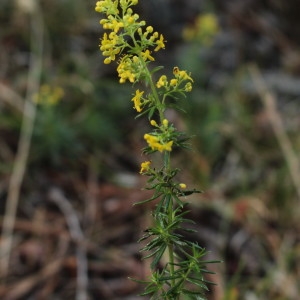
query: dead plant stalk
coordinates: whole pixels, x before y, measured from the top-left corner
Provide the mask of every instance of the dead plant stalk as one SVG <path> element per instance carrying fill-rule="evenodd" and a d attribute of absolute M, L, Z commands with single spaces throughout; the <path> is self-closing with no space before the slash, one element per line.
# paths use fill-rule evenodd
<path fill-rule="evenodd" d="M 20 191 L 26 169 L 27 162 L 30 149 L 32 133 L 33 131 L 36 114 L 36 105 L 32 100 L 32 96 L 39 91 L 42 68 L 44 26 L 41 12 L 36 5 L 36 9 L 30 14 L 31 24 L 31 51 L 28 74 L 27 89 L 24 106 L 23 117 L 18 147 L 9 184 L 8 189 L 8 194 L 6 202 L 5 214 L 3 222 L 0 250 L 0 273 L 2 280 L 5 280 L 8 272 L 10 257 L 13 241 L 13 230 L 15 222 L 17 209 L 20 195 Z"/>

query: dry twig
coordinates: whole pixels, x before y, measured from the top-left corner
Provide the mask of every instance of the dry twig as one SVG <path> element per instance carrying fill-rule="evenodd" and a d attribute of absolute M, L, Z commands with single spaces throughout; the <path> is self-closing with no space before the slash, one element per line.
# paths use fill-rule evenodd
<path fill-rule="evenodd" d="M 31 50 L 30 65 L 28 74 L 27 93 L 25 100 L 22 124 L 18 148 L 8 189 L 8 196 L 6 202 L 5 216 L 3 222 L 2 235 L 0 247 L 0 267 L 1 275 L 3 279 L 7 276 L 11 249 L 13 241 L 13 231 L 20 192 L 26 168 L 36 113 L 36 106 L 31 97 L 39 90 L 42 67 L 43 47 L 43 21 L 41 11 L 36 7 L 31 16 Z"/>
<path fill-rule="evenodd" d="M 23 103 L 23 98 L 17 93 L 13 90 L 11 89 L 7 86 L 0 82 L 0 99 L 15 109 L 17 109 L 21 114 L 23 111 L 24 106 Z"/>
<path fill-rule="evenodd" d="M 77 285 L 76 300 L 87 300 L 88 296 L 87 292 L 88 280 L 87 270 L 88 266 L 86 254 L 86 247 L 84 241 L 83 243 L 84 237 L 83 232 L 82 232 L 78 218 L 75 211 L 68 200 L 59 189 L 53 188 L 49 193 L 50 200 L 56 204 L 65 216 L 69 229 L 71 237 L 76 243 L 77 247 L 76 251 L 77 263 Z"/>
<path fill-rule="evenodd" d="M 276 107 L 276 100 L 275 96 L 267 87 L 263 79 L 259 70 L 256 65 L 251 65 L 249 69 L 251 75 L 256 88 L 258 92 L 265 107 L 269 120 L 279 144 L 287 164 L 290 174 L 293 183 L 299 199 L 300 201 L 300 165 L 298 157 L 296 155 L 290 140 L 287 135 L 284 127 L 282 119 Z"/>

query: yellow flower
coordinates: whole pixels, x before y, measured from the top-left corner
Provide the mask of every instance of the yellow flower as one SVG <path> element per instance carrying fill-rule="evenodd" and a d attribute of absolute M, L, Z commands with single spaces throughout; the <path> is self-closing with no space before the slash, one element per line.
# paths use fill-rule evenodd
<path fill-rule="evenodd" d="M 173 68 L 173 73 L 177 79 L 178 78 L 180 80 L 189 80 L 193 82 L 193 79 L 188 75 L 186 71 L 182 70 L 180 70 L 177 66 Z"/>
<path fill-rule="evenodd" d="M 167 77 L 166 75 L 162 75 L 159 79 L 156 85 L 158 89 L 159 88 L 160 88 L 167 85 L 168 81 L 167 83 Z"/>
<path fill-rule="evenodd" d="M 141 55 L 144 61 L 151 60 L 149 61 L 153 61 L 155 60 L 151 55 L 149 50 L 148 49 L 144 52 L 141 52 Z"/>
<path fill-rule="evenodd" d="M 141 174 L 148 171 L 150 169 L 151 161 L 146 161 L 142 163 L 141 164 L 140 174 Z"/>
<path fill-rule="evenodd" d="M 185 40 L 191 40 L 196 39 L 200 40 L 203 44 L 208 45 L 210 44 L 212 40 L 215 35 L 219 30 L 218 20 L 217 19 L 215 15 L 211 13 L 205 13 L 207 14 L 200 15 L 198 16 L 195 24 L 191 28 L 191 26 L 184 28 L 183 32 L 183 36 Z"/>
<path fill-rule="evenodd" d="M 158 32 L 154 32 L 150 38 L 149 41 L 153 42 L 158 38 L 159 34 Z"/>
<path fill-rule="evenodd" d="M 186 83 L 184 90 L 187 92 L 191 92 L 192 90 L 192 86 L 191 82 L 187 82 L 189 83 Z"/>
<path fill-rule="evenodd" d="M 115 32 L 111 32 L 108 37 L 107 33 L 104 33 L 103 38 L 101 41 L 100 50 L 101 50 L 103 55 L 106 56 L 108 56 L 104 61 L 105 64 L 109 64 L 110 62 L 115 60 L 115 56 L 120 53 L 120 48 L 118 47 L 116 47 L 118 43 L 118 37 Z"/>
<path fill-rule="evenodd" d="M 105 4 L 104 1 L 97 1 L 96 4 L 95 11 L 99 12 L 103 12 L 105 8 L 105 6 L 104 8 Z"/>
<path fill-rule="evenodd" d="M 176 86 L 178 84 L 178 80 L 173 78 L 173 79 L 170 80 L 170 86 Z"/>
<path fill-rule="evenodd" d="M 163 146 L 164 149 L 162 149 L 168 151 L 172 151 L 172 149 L 173 141 L 170 141 L 165 144 Z"/>
<path fill-rule="evenodd" d="M 41 86 L 40 89 L 39 93 L 38 93 L 33 96 L 33 100 L 35 103 L 39 103 L 49 105 L 55 105 L 61 100 L 64 95 L 64 90 L 60 87 L 52 87 L 46 84 L 45 84 Z"/>
<path fill-rule="evenodd" d="M 160 145 L 158 137 L 148 134 L 146 134 L 145 133 L 144 138 L 147 142 L 148 144 L 152 149 L 153 150 L 157 150 L 161 149 L 161 143 Z"/>
<path fill-rule="evenodd" d="M 188 75 L 186 71 L 179 71 L 178 78 L 179 76 L 179 79 L 185 80 L 189 80 L 193 82 L 193 79 Z"/>
<path fill-rule="evenodd" d="M 99 12 L 100 13 L 102 12 L 108 14 L 106 15 L 113 14 L 119 14 L 118 5 L 117 1 L 105 0 L 102 1 L 97 1 L 96 4 L 95 11 Z"/>
<path fill-rule="evenodd" d="M 160 39 L 156 41 L 156 45 L 157 45 L 155 49 L 153 50 L 155 51 L 159 51 L 161 49 L 165 49 L 164 38 L 162 34 L 160 35 Z"/>
<path fill-rule="evenodd" d="M 158 126 L 156 121 L 155 120 L 151 120 L 150 123 L 151 125 L 157 127 Z"/>
<path fill-rule="evenodd" d="M 103 64 L 110 64 L 112 60 L 111 57 L 106 57 L 108 58 L 105 58 L 103 62 L 105 63 Z"/>
<path fill-rule="evenodd" d="M 186 189 L 186 187 L 187 187 L 185 183 L 180 183 L 179 185 L 181 189 Z"/>
<path fill-rule="evenodd" d="M 142 111 L 141 104 L 142 106 L 141 99 L 141 98 L 144 93 L 144 91 L 139 92 L 141 91 L 138 90 L 140 89 L 136 90 L 135 96 L 132 99 L 132 100 L 134 103 L 134 108 L 135 108 L 137 112 L 141 112 Z"/>
<path fill-rule="evenodd" d="M 111 28 L 109 29 L 113 29 L 116 34 L 120 29 L 120 28 L 125 26 L 124 25 L 122 22 L 118 22 L 117 20 L 113 20 L 111 24 Z"/>
<path fill-rule="evenodd" d="M 136 80 L 136 73 L 134 69 L 135 61 L 135 57 L 132 58 L 128 56 L 126 56 L 122 58 L 117 68 L 118 73 L 120 78 L 119 82 L 121 83 L 125 83 L 127 79 L 129 82 L 134 83 Z"/>
<path fill-rule="evenodd" d="M 159 139 L 159 137 L 148 134 L 146 134 L 145 133 L 144 138 L 153 151 L 154 150 L 158 150 L 159 152 L 168 151 L 172 151 L 173 140 L 166 143 L 161 143 Z"/>
<path fill-rule="evenodd" d="M 217 33 L 219 29 L 217 19 L 215 15 L 210 13 L 208 13 L 198 17 L 197 26 L 199 30 L 199 34 L 208 35 L 212 36 L 213 35 Z"/>
<path fill-rule="evenodd" d="M 169 121 L 166 119 L 165 118 L 162 122 L 164 127 L 168 127 Z"/>
<path fill-rule="evenodd" d="M 146 31 L 148 33 L 152 33 L 154 29 L 153 28 L 152 26 L 147 26 Z"/>

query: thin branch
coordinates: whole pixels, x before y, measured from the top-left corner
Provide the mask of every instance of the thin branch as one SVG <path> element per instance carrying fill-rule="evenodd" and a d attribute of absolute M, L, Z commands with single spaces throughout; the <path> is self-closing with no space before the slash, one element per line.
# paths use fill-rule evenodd
<path fill-rule="evenodd" d="M 87 300 L 88 298 L 87 290 L 88 284 L 87 266 L 86 247 L 84 241 L 84 235 L 81 229 L 79 221 L 76 213 L 69 201 L 58 188 L 53 188 L 49 193 L 50 200 L 56 204 L 65 216 L 67 222 L 71 237 L 76 243 L 77 247 L 76 251 L 77 263 L 77 285 L 76 300 Z"/>
<path fill-rule="evenodd" d="M 259 70 L 256 65 L 251 65 L 249 69 L 251 75 L 256 88 L 258 92 L 265 107 L 269 120 L 279 144 L 287 164 L 290 174 L 293 183 L 299 199 L 300 201 L 300 165 L 299 160 L 294 150 L 291 142 L 286 133 L 282 119 L 276 107 L 276 98 L 267 87 L 263 79 Z"/>
<path fill-rule="evenodd" d="M 27 93 L 25 100 L 22 124 L 18 147 L 10 180 L 8 190 L 8 196 L 6 202 L 5 216 L 4 216 L 0 249 L 0 268 L 1 276 L 3 279 L 7 276 L 11 249 L 13 241 L 13 231 L 21 188 L 26 168 L 31 142 L 32 135 L 36 113 L 36 106 L 32 99 L 33 94 L 37 93 L 39 89 L 42 68 L 43 48 L 43 37 L 44 29 L 41 11 L 37 7 L 36 10 L 32 12 L 31 19 L 31 52 L 29 70 L 28 74 Z"/>
<path fill-rule="evenodd" d="M 0 82 L 0 99 L 12 107 L 18 110 L 18 112 L 19 112 L 23 113 L 24 105 L 23 106 L 24 99 L 17 93 L 13 90 L 7 86 Z"/>

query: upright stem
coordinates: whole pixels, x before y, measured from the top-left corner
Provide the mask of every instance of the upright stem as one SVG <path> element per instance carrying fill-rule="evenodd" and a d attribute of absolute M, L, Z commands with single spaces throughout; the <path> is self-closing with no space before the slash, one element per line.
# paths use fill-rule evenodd
<path fill-rule="evenodd" d="M 165 118 L 164 111 L 165 106 L 163 102 L 165 99 L 161 100 L 158 94 L 157 89 L 153 81 L 152 75 L 147 66 L 147 65 L 141 55 L 139 53 L 139 58 L 145 72 L 145 75 L 149 83 L 152 94 L 154 98 L 155 104 L 157 110 L 159 115 L 160 123 L 162 123 Z M 175 272 L 174 263 L 174 245 L 172 242 L 168 242 L 167 251 L 169 259 L 168 261 L 170 268 L 170 276 L 173 277 Z M 169 172 L 171 167 L 170 164 L 170 152 L 164 151 L 163 155 L 163 159 L 164 169 L 167 175 Z M 173 221 L 173 199 L 171 196 L 171 200 L 168 204 L 167 211 L 169 224 Z M 174 287 L 177 281 L 172 277 L 171 282 L 172 287 Z M 137 46 L 136 39 L 132 35 L 132 39 L 136 47 Z M 171 194 L 173 192 L 167 191 Z"/>
<path fill-rule="evenodd" d="M 145 70 L 145 75 L 150 85 L 150 87 L 152 94 L 154 97 L 155 105 L 159 114 L 160 122 L 162 122 L 165 117 L 164 116 L 164 106 L 160 100 L 155 84 L 154 84 L 152 76 L 147 66 L 147 65 L 141 55 L 140 53 L 139 55 L 139 59 L 143 67 L 143 70 Z M 135 47 L 137 47 L 137 43 L 133 35 L 131 37 L 134 43 Z"/>
<path fill-rule="evenodd" d="M 170 268 L 170 276 L 173 277 L 174 275 L 175 270 L 174 267 L 174 244 L 171 242 L 169 242 L 168 247 L 168 252 Z M 172 213 L 173 207 L 173 202 L 171 201 L 169 205 L 168 210 L 169 220 Z M 176 282 L 174 278 L 171 279 L 172 286 L 175 286 L 175 282 Z"/>
<path fill-rule="evenodd" d="M 174 275 L 175 270 L 174 265 L 174 244 L 171 242 L 169 242 L 168 245 L 168 252 L 169 260 L 170 272 L 170 276 L 173 277 Z M 173 204 L 172 191 L 168 191 L 171 195 L 171 200 L 168 204 L 167 211 L 168 217 L 168 221 L 169 225 L 172 221 L 173 223 Z M 164 168 L 166 173 L 168 174 L 170 169 L 170 153 L 166 151 L 164 153 Z M 176 282 L 177 281 L 173 278 L 172 277 L 171 282 L 172 286 L 174 287 Z"/>
<path fill-rule="evenodd" d="M 149 82 L 152 94 L 154 97 L 156 107 L 159 114 L 159 118 L 161 123 L 165 119 L 164 110 L 164 106 L 161 102 L 155 85 L 153 81 L 153 79 L 146 64 L 142 58 L 140 56 L 140 59 L 143 65 L 146 75 L 148 82 Z M 170 270 L 170 276 L 173 277 L 174 275 L 175 271 L 174 264 L 174 244 L 171 242 L 169 242 L 167 247 L 167 251 L 169 259 L 168 262 L 169 262 Z M 167 175 L 169 173 L 170 169 L 170 152 L 166 151 L 164 151 L 163 155 L 163 159 L 164 169 Z M 171 196 L 171 200 L 169 203 L 167 208 L 168 218 L 169 223 L 171 223 L 173 218 L 173 200 Z M 171 285 L 174 287 L 177 281 L 173 278 L 171 280 Z M 171 191 L 168 192 L 171 194 Z"/>

